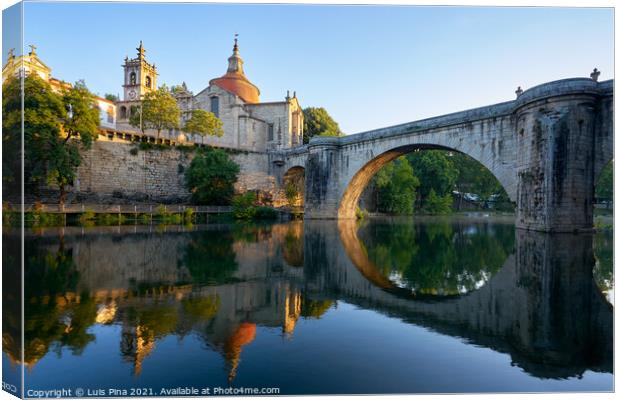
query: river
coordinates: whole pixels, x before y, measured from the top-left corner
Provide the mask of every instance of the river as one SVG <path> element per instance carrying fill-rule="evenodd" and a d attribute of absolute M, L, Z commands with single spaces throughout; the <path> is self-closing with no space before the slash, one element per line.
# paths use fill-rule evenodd
<path fill-rule="evenodd" d="M 286 394 L 613 391 L 613 238 L 611 233 L 553 235 L 515 230 L 512 218 L 372 218 L 361 223 L 350 221 L 298 221 L 270 224 L 215 224 L 196 226 L 141 226 L 48 228 L 28 231 L 25 240 L 25 382 L 27 390 L 78 389 L 93 395 L 127 395 L 121 389 L 148 396 L 188 389 L 253 388 Z M 19 374 L 19 320 L 10 314 L 21 306 L 19 293 L 18 234 L 4 231 L 4 277 L 3 363 L 5 381 Z"/>

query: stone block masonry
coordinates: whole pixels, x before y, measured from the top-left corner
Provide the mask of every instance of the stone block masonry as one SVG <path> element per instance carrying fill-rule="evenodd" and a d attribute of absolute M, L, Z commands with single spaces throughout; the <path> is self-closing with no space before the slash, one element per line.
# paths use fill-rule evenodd
<path fill-rule="evenodd" d="M 191 195 L 184 185 L 185 173 L 196 152 L 183 150 L 173 147 L 162 149 L 155 148 L 143 150 L 134 145 L 128 143 L 108 141 L 101 139 L 94 143 L 91 149 L 82 153 L 82 163 L 78 170 L 77 178 L 72 189 L 73 194 L 83 198 L 94 197 L 102 199 L 108 198 L 123 199 L 127 201 L 145 201 L 167 203 L 189 202 Z M 276 179 L 268 174 L 268 157 L 266 153 L 243 151 L 233 151 L 231 157 L 240 167 L 239 181 L 234 185 L 237 192 L 260 191 L 264 198 L 271 198 L 275 206 L 281 205 L 283 200 L 282 190 L 277 186 Z"/>

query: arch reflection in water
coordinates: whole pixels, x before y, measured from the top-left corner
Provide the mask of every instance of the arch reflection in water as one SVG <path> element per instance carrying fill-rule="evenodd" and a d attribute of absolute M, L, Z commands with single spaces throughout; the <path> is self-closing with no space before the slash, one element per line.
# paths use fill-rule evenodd
<path fill-rule="evenodd" d="M 316 221 L 257 226 L 212 225 L 189 231 L 151 233 L 146 228 L 122 228 L 110 233 L 64 229 L 64 237 L 48 231 L 27 240 L 25 362 L 28 366 L 27 383 L 34 387 L 60 386 L 86 380 L 102 385 L 112 379 L 121 387 L 133 387 L 136 382 L 155 388 L 175 385 L 251 385 L 280 387 L 283 393 L 329 393 L 515 390 L 515 381 L 529 385 L 516 390 L 555 390 L 566 381 L 572 390 L 611 390 L 612 310 L 592 278 L 592 236 L 523 234 L 509 225 L 454 222 L 371 221 L 364 225 Z M 455 358 L 452 348 L 434 347 L 434 359 L 450 353 L 451 365 L 420 363 L 420 341 L 454 337 L 463 352 L 486 348 L 510 358 L 499 365 L 486 359 L 476 368 L 492 377 L 495 387 L 464 379 L 447 386 L 439 377 L 449 374 L 465 375 L 473 360 Z M 5 317 L 3 328 L 5 368 L 20 360 L 18 341 Z M 368 369 L 376 371 L 363 384 L 352 377 Z M 452 242 L 451 255 L 434 258 L 433 253 Z M 427 372 L 437 377 L 435 386 L 420 377 Z M 553 384 L 544 378 L 571 378 Z M 5 286 L 5 298 L 17 289 Z M 93 369 L 74 369 L 85 362 Z M 401 335 L 399 340 L 377 340 Z M 425 328 L 424 338 L 416 327 Z M 268 358 L 271 369 L 263 368 Z"/>

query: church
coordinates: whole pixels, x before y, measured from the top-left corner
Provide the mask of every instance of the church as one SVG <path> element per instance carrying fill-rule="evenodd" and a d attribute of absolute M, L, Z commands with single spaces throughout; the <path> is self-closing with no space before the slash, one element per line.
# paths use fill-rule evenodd
<path fill-rule="evenodd" d="M 135 59 L 126 57 L 123 66 L 123 98 L 115 101 L 96 96 L 96 104 L 100 111 L 100 135 L 107 136 L 109 140 L 158 142 L 166 144 L 195 144 L 263 153 L 272 150 L 286 149 L 303 144 L 303 112 L 295 93 L 291 97 L 288 91 L 283 101 L 260 102 L 260 89 L 246 77 L 243 66 L 244 62 L 240 55 L 237 39 L 235 38 L 232 54 L 228 59 L 228 66 L 225 74 L 210 80 L 208 87 L 194 95 L 185 84 L 173 87 L 173 93 L 181 111 L 181 126 L 191 117 L 192 110 L 201 109 L 214 113 L 223 123 L 223 136 L 203 136 L 178 129 L 161 132 L 160 138 L 156 140 L 156 132 L 147 130 L 143 134 L 140 129 L 130 124 L 129 119 L 133 113 L 139 112 L 141 100 L 145 94 L 157 88 L 157 79 L 158 75 L 156 65 L 146 60 L 144 44 L 140 42 Z M 64 88 L 70 88 L 71 84 L 52 77 L 50 68 L 38 57 L 35 46 L 31 45 L 31 50 L 28 54 L 16 56 L 10 51 L 7 63 L 3 66 L 3 81 L 10 76 L 18 76 L 34 73 L 51 85 L 53 90 L 60 91 Z"/>
<path fill-rule="evenodd" d="M 170 130 L 161 134 L 159 141 L 176 143 L 191 142 L 201 145 L 205 145 L 257 152 L 289 148 L 301 145 L 303 136 L 303 113 L 295 92 L 291 97 L 288 91 L 283 101 L 260 102 L 260 89 L 246 77 L 236 37 L 235 39 L 232 54 L 228 59 L 228 66 L 225 74 L 211 80 L 206 88 L 194 95 L 185 84 L 173 87 L 173 93 L 181 111 L 181 127 L 190 118 L 192 110 L 201 109 L 212 112 L 223 122 L 223 136 L 201 136 L 179 130 Z M 148 92 L 157 88 L 157 69 L 155 65 L 148 62 L 145 56 L 146 51 L 141 41 L 135 58 L 131 59 L 126 57 L 123 66 L 124 74 L 123 99 L 115 104 L 118 113 L 116 130 L 122 132 L 135 131 L 138 129 L 128 123 L 132 113 L 139 112 L 140 99 Z M 154 139 L 156 133 L 148 132 Z"/>

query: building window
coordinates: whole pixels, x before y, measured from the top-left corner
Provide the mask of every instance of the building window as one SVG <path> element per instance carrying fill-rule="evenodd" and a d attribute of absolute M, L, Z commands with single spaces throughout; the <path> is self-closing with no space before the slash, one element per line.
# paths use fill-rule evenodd
<path fill-rule="evenodd" d="M 114 110 L 112 106 L 109 106 L 107 109 L 107 122 L 109 123 L 113 123 L 114 121 Z"/>
<path fill-rule="evenodd" d="M 273 141 L 274 137 L 274 128 L 273 124 L 269 124 L 268 127 L 268 141 Z"/>
<path fill-rule="evenodd" d="M 210 102 L 210 110 L 215 116 L 219 118 L 219 97 L 211 97 Z"/>
<path fill-rule="evenodd" d="M 151 88 L 151 80 L 150 76 L 146 76 L 146 77 L 145 81 L 146 87 Z"/>
<path fill-rule="evenodd" d="M 121 119 L 126 119 L 127 117 L 127 108 L 125 106 L 121 106 L 120 111 L 120 115 Z"/>
<path fill-rule="evenodd" d="M 135 85 L 136 83 L 136 74 L 135 72 L 131 72 L 130 75 L 130 85 Z"/>

